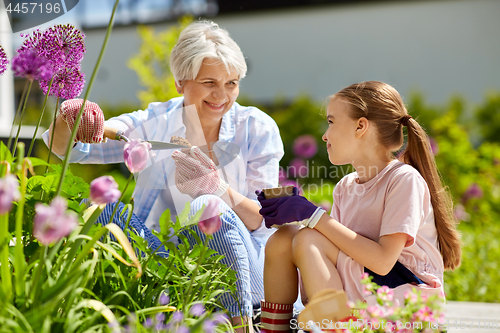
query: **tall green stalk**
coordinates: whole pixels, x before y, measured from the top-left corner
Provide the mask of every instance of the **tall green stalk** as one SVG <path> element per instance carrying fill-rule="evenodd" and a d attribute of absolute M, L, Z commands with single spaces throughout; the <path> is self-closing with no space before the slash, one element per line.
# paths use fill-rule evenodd
<path fill-rule="evenodd" d="M 58 96 L 56 103 L 56 108 L 55 108 L 53 120 L 52 125 L 52 133 L 50 141 L 49 149 L 49 153 L 47 159 L 47 164 L 45 171 L 46 174 L 49 166 L 48 165 L 50 163 L 50 159 L 52 151 L 54 137 L 56 125 L 57 112 L 59 105 L 59 98 Z"/>
<path fill-rule="evenodd" d="M 24 278 L 25 258 L 23 248 L 23 241 L 22 237 L 23 231 L 23 217 L 26 189 L 26 180 L 27 176 L 26 171 L 26 166 L 24 162 L 24 143 L 20 142 L 18 145 L 19 153 L 19 158 L 18 162 L 21 170 L 19 175 L 20 183 L 20 189 L 21 197 L 18 202 L 16 214 L 15 227 L 15 233 L 16 241 L 14 249 L 15 255 L 14 267 L 15 269 L 15 288 L 17 297 L 21 297 L 24 293 Z"/>
<path fill-rule="evenodd" d="M 22 96 L 19 102 L 18 108 L 14 116 L 14 117 L 11 129 L 7 146 L 7 149 L 10 150 L 10 145 L 11 147 L 13 133 L 15 124 L 17 119 L 21 112 L 20 112 L 23 105 L 23 101 L 24 101 L 29 83 L 29 80 L 26 80 L 24 88 L 22 94 Z M 2 160 L 4 157 L 5 156 L 2 156 Z"/>
<path fill-rule="evenodd" d="M 113 9 L 112 13 L 103 44 L 102 48 L 90 79 L 89 84 L 84 97 L 84 101 L 87 101 L 89 95 L 92 88 L 93 84 L 101 63 L 103 56 L 105 52 L 112 29 L 116 10 L 120 0 L 116 0 Z M 71 153 L 71 148 L 76 137 L 77 132 L 84 109 L 85 103 L 83 103 L 79 113 L 75 121 L 74 127 L 71 134 L 70 140 L 69 140 L 61 174 L 57 190 L 55 195 L 59 195 L 62 187 L 64 177 L 69 164 L 69 157 Z"/>
<path fill-rule="evenodd" d="M 49 84 L 47 93 L 46 93 L 40 116 L 38 122 L 36 126 L 27 156 L 28 157 L 30 157 L 36 138 L 37 133 L 43 117 L 46 105 L 51 89 L 53 82 L 53 78 L 52 78 Z"/>
<path fill-rule="evenodd" d="M 23 108 L 21 114 L 17 132 L 16 137 L 14 142 L 13 147 L 12 155 L 15 156 L 16 148 L 17 148 L 17 144 L 20 133 L 21 128 L 27 104 L 27 102 L 31 89 L 33 82 L 33 80 L 30 80 L 25 98 L 23 105 Z"/>
<path fill-rule="evenodd" d="M 3 294 L 7 301 L 11 301 L 12 291 L 12 279 L 9 261 L 9 248 L 10 236 L 8 228 L 9 224 L 9 212 L 1 215 L 0 218 L 0 244 L 1 248 L 0 255 L 1 270 L 0 275 L 2 280 L 2 284 Z"/>

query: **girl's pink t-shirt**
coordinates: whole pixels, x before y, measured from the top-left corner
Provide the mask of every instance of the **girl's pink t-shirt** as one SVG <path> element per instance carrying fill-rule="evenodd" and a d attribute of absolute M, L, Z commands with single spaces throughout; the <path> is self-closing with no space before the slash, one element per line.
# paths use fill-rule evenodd
<path fill-rule="evenodd" d="M 344 177 L 336 186 L 333 192 L 333 206 L 330 216 L 355 232 L 377 242 L 381 236 L 397 233 L 407 233 L 407 242 L 398 260 L 425 283 L 417 286 L 424 294 L 443 292 L 443 277 L 444 267 L 442 258 L 438 248 L 437 234 L 429 190 L 426 182 L 417 170 L 410 165 L 394 160 L 372 179 L 362 185 L 357 182 L 359 170 Z M 364 293 L 360 282 L 364 267 L 341 251 L 337 261 L 337 269 L 340 275 L 346 294 L 350 300 L 370 300 Z M 396 303 L 404 304 L 404 293 L 415 285 L 405 284 L 394 289 Z"/>

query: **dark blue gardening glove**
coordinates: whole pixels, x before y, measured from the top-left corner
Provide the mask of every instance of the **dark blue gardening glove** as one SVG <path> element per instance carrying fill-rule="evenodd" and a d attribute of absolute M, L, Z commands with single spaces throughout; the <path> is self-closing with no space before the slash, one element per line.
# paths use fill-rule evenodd
<path fill-rule="evenodd" d="M 266 227 L 271 228 L 273 227 L 278 228 L 283 225 L 287 224 L 308 226 L 308 227 L 313 228 L 325 211 L 321 208 L 314 205 L 304 197 L 297 195 L 294 190 L 294 195 L 285 197 L 266 199 L 262 193 L 258 193 L 258 199 L 262 207 L 258 212 L 264 217 Z"/>

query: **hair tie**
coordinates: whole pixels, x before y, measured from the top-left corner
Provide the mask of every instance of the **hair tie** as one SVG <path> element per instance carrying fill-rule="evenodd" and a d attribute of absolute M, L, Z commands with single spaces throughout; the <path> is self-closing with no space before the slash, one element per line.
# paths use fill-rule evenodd
<path fill-rule="evenodd" d="M 402 125 L 406 127 L 407 125 L 408 127 L 409 120 L 412 119 L 412 116 L 407 114 L 403 116 L 400 121 Z"/>

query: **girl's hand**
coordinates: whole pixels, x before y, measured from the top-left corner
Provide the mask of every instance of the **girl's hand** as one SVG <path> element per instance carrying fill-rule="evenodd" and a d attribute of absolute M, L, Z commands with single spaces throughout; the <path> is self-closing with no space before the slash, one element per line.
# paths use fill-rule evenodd
<path fill-rule="evenodd" d="M 87 100 L 84 109 L 77 133 L 75 141 L 80 141 L 86 143 L 100 143 L 103 141 L 104 129 L 104 123 L 105 119 L 101 108 L 95 103 Z M 63 102 L 60 111 L 61 117 L 67 124 L 71 132 L 72 131 L 81 107 L 84 101 L 83 99 L 71 99 Z"/>
<path fill-rule="evenodd" d="M 176 165 L 175 176 L 176 185 L 181 193 L 190 195 L 193 199 L 204 194 L 212 194 L 219 197 L 227 191 L 229 185 L 221 179 L 217 168 L 211 159 L 201 151 L 200 147 L 192 146 L 188 154 L 181 151 L 173 151 L 172 156 Z"/>
<path fill-rule="evenodd" d="M 269 199 L 265 199 L 263 195 L 259 194 L 258 199 L 262 206 L 259 212 L 264 218 L 266 227 L 269 228 L 273 227 L 278 228 L 283 225 L 290 224 L 302 225 L 313 228 L 325 212 L 322 208 L 316 206 L 309 201 L 304 197 L 298 195 Z"/>

